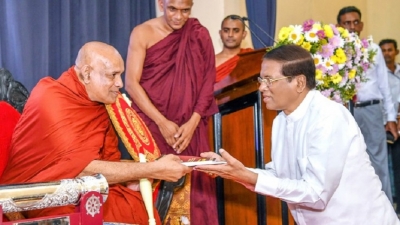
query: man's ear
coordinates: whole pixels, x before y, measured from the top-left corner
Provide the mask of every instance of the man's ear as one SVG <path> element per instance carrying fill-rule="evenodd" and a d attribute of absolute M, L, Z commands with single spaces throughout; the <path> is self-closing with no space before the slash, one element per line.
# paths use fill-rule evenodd
<path fill-rule="evenodd" d="M 245 39 L 247 35 L 247 31 L 245 31 L 247 30 L 243 31 L 242 40 L 244 40 Z"/>
<path fill-rule="evenodd" d="M 306 87 L 306 79 L 305 75 L 298 75 L 297 77 L 296 75 L 297 86 L 296 84 L 296 89 L 297 93 L 302 93 Z"/>
<path fill-rule="evenodd" d="M 164 0 L 158 0 L 158 4 L 159 12 L 164 12 Z"/>
<path fill-rule="evenodd" d="M 84 83 L 87 84 L 91 83 L 90 82 L 90 66 L 88 65 L 84 65 L 81 69 L 82 78 Z"/>
<path fill-rule="evenodd" d="M 395 51 L 395 55 L 398 55 L 399 54 L 399 50 L 397 48 Z"/>

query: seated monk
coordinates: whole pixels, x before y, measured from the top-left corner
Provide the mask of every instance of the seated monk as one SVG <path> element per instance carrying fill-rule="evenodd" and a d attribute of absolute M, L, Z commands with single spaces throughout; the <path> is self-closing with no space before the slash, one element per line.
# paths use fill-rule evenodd
<path fill-rule="evenodd" d="M 219 33 L 223 44 L 223 50 L 215 56 L 216 58 L 216 82 L 220 81 L 231 73 L 236 66 L 239 59 L 237 54 L 251 51 L 254 49 L 248 48 L 245 49 L 241 48 L 241 44 L 242 40 L 246 37 L 247 33 L 244 22 L 240 16 L 236 15 L 229 15 L 223 19 Z"/>
<path fill-rule="evenodd" d="M 100 173 L 104 175 L 110 185 L 108 198 L 104 205 L 104 221 L 135 224 L 148 224 L 148 216 L 140 193 L 129 188 L 123 184 L 135 182 L 142 178 L 158 179 L 176 181 L 192 169 L 181 164 L 179 157 L 172 155 L 167 155 L 156 161 L 145 163 L 140 163 L 120 161 L 120 153 L 117 147 L 118 143 L 117 137 L 106 110 L 105 104 L 111 104 L 115 102 L 122 86 L 121 74 L 124 70 L 124 64 L 121 56 L 116 49 L 109 45 L 98 42 L 89 42 L 80 49 L 75 64 L 60 76 L 57 80 L 47 77 L 39 81 L 28 100 L 12 137 L 10 158 L 6 168 L 0 180 L 1 184 L 53 181 L 66 178 L 72 178 Z M 33 217 L 64 214 L 74 212 L 74 205 L 23 212 L 25 216 L 29 218 Z M 159 215 L 155 213 L 156 223 L 160 224 Z"/>

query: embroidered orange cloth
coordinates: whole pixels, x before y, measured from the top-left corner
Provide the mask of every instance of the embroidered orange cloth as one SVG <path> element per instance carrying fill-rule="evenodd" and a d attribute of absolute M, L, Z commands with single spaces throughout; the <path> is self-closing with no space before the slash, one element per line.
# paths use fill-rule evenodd
<path fill-rule="evenodd" d="M 15 129 L 11 144 L 10 160 L 0 180 L 1 184 L 51 181 L 76 177 L 92 160 L 120 161 L 120 154 L 117 147 L 118 140 L 110 121 L 104 104 L 94 102 L 90 100 L 83 85 L 78 78 L 72 66 L 68 71 L 64 72 L 58 80 L 49 77 L 41 79 L 33 90 L 25 106 L 24 111 Z M 104 205 L 104 221 L 137 224 L 148 224 L 148 217 L 140 193 L 131 190 L 121 185 L 110 185 L 108 198 Z M 33 217 L 64 214 L 74 212 L 74 206 L 66 206 L 25 212 L 25 216 Z M 155 214 L 157 224 L 161 224 L 157 213 Z"/>
<path fill-rule="evenodd" d="M 216 68 L 216 82 L 218 82 L 220 81 L 230 74 L 236 66 L 240 56 L 236 55 L 235 56 L 226 61 L 220 65 Z M 240 51 L 240 53 L 249 52 L 255 50 L 250 48 L 243 49 L 243 47 Z"/>

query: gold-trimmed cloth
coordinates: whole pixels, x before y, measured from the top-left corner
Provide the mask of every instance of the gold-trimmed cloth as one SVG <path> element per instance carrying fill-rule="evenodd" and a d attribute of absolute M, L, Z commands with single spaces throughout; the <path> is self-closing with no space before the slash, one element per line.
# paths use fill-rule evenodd
<path fill-rule="evenodd" d="M 111 120 L 117 132 L 123 143 L 132 157 L 134 161 L 139 162 L 139 153 L 145 154 L 147 161 L 153 161 L 160 157 L 161 153 L 146 125 L 136 112 L 124 99 L 120 92 L 115 103 L 110 105 L 105 105 Z"/>

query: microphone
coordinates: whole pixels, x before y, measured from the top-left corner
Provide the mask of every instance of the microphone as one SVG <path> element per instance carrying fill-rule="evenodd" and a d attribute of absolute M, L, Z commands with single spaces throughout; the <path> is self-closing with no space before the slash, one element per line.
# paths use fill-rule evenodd
<path fill-rule="evenodd" d="M 271 40 L 275 43 L 277 43 L 274 38 L 270 35 L 263 29 L 257 24 L 248 19 L 248 17 L 242 17 L 242 20 L 245 21 L 250 21 L 248 22 L 254 25 L 260 30 Z M 267 47 L 267 45 L 263 42 L 259 36 L 254 33 L 246 23 L 244 23 L 247 28 L 248 28 L 252 35 L 254 35 L 260 43 L 264 45 L 264 47 Z"/>

